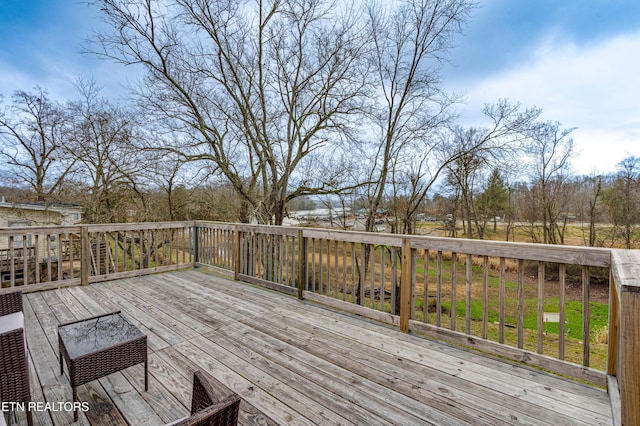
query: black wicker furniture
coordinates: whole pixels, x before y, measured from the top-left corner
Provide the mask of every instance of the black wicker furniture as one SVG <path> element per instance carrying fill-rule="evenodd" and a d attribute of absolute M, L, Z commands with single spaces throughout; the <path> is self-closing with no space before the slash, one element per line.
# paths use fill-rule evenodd
<path fill-rule="evenodd" d="M 140 363 L 144 362 L 145 374 L 145 392 L 148 388 L 147 337 L 138 329 L 127 321 L 119 311 L 113 313 L 59 325 L 58 330 L 60 357 L 60 374 L 63 374 L 63 358 L 67 364 L 72 388 L 74 407 L 74 421 L 78 420 L 78 402 L 77 387 L 81 385 Z"/>
<path fill-rule="evenodd" d="M 0 294 L 0 401 L 9 402 L 24 403 L 26 408 L 31 400 L 28 369 L 28 357 L 24 325 L 23 305 L 21 292 L 13 292 Z M 29 426 L 33 425 L 31 410 L 25 409 Z M 4 415 L 0 411 L 0 416 Z"/>
<path fill-rule="evenodd" d="M 237 425 L 239 408 L 241 397 L 234 393 L 220 401 L 216 397 L 214 391 L 201 372 L 195 371 L 193 379 L 193 387 L 191 416 L 179 420 L 171 424 L 173 426 L 233 426 Z"/>

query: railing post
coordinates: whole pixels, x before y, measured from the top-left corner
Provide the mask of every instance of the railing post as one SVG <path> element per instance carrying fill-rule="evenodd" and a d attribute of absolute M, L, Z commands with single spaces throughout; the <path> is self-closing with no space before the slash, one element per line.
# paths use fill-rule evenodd
<path fill-rule="evenodd" d="M 200 247 L 200 242 L 199 225 L 194 221 L 192 226 L 193 232 L 193 242 L 192 240 L 193 248 L 193 262 L 195 265 L 197 268 L 200 261 L 199 251 Z"/>
<path fill-rule="evenodd" d="M 612 268 L 618 299 L 619 319 L 617 332 L 619 333 L 617 342 L 609 342 L 609 344 L 618 344 L 617 365 L 617 376 L 620 393 L 621 415 L 622 425 L 635 425 L 640 424 L 640 364 L 637 353 L 640 343 L 640 254 L 630 250 L 612 250 Z"/>
<path fill-rule="evenodd" d="M 400 292 L 400 304 L 399 308 L 400 314 L 400 330 L 403 332 L 409 332 L 409 320 L 411 315 L 412 299 L 412 286 L 413 258 L 414 254 L 411 248 L 411 239 L 404 236 L 402 244 L 402 258 Z"/>
<path fill-rule="evenodd" d="M 620 347 L 619 351 L 621 370 L 618 372 L 620 387 L 622 406 L 622 425 L 640 424 L 640 364 L 638 361 L 638 349 L 640 346 L 640 293 L 639 288 L 635 288 L 634 291 L 622 291 L 620 296 Z"/>
<path fill-rule="evenodd" d="M 234 227 L 235 252 L 234 267 L 234 280 L 238 281 L 239 280 L 241 256 L 241 241 L 239 225 L 237 223 Z"/>
<path fill-rule="evenodd" d="M 81 226 L 81 232 L 80 236 L 81 246 L 81 262 L 80 266 L 81 272 L 81 285 L 89 285 L 89 279 L 91 266 L 90 255 L 90 244 L 89 237 L 88 226 L 84 225 L 85 226 Z"/>
<path fill-rule="evenodd" d="M 302 229 L 300 229 L 297 236 L 298 246 L 298 268 L 297 266 L 298 275 L 296 278 L 297 281 L 298 299 L 302 299 L 305 286 L 307 271 L 307 259 L 306 240 Z"/>

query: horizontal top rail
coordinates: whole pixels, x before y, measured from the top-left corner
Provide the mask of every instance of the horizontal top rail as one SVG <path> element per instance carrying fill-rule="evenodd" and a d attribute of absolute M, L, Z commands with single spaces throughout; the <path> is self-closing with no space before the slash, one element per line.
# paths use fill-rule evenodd
<path fill-rule="evenodd" d="M 198 221 L 195 221 L 195 227 L 212 228 L 230 231 L 235 230 L 236 225 L 235 223 L 221 222 Z"/>
<path fill-rule="evenodd" d="M 297 236 L 299 228 L 288 227 L 269 225 L 258 225 L 238 224 L 238 230 L 242 232 L 251 232 L 272 235 Z"/>
<path fill-rule="evenodd" d="M 88 232 L 104 232 L 127 231 L 135 231 L 155 229 L 172 228 L 170 229 L 179 228 L 192 227 L 195 223 L 192 221 L 182 221 L 180 222 L 159 222 L 125 223 L 103 224 L 97 224 L 87 225 Z"/>
<path fill-rule="evenodd" d="M 74 226 L 61 226 L 53 225 L 51 226 L 42 226 L 10 227 L 0 228 L 0 237 L 14 236 L 19 235 L 52 234 L 81 233 L 81 226 L 76 225 Z"/>
<path fill-rule="evenodd" d="M 80 233 L 83 227 L 87 227 L 88 232 L 103 232 L 126 231 L 133 231 L 168 228 L 182 228 L 194 226 L 194 221 L 183 221 L 181 222 L 164 222 L 124 223 L 102 224 L 96 224 L 65 226 L 52 225 L 42 226 L 8 227 L 0 228 L 0 236 L 13 236 L 21 234 L 29 235 L 40 234 L 47 234 Z"/>
<path fill-rule="evenodd" d="M 375 233 L 365 232 L 332 230 L 305 228 L 303 230 L 303 236 L 307 238 L 317 238 L 367 244 L 374 244 L 398 247 L 402 246 L 403 237 L 395 234 Z"/>
<path fill-rule="evenodd" d="M 501 257 L 539 261 L 591 266 L 602 267 L 610 267 L 612 249 L 561 245 L 545 245 L 530 243 L 525 243 L 445 238 L 441 237 L 411 236 L 411 248 L 458 252 L 472 255 Z"/>

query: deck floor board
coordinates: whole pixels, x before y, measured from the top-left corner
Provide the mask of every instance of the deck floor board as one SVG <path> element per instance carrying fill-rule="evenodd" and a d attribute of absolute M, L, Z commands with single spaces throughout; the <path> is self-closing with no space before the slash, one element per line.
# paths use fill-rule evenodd
<path fill-rule="evenodd" d="M 149 337 L 149 391 L 145 392 L 141 364 L 79 387 L 80 400 L 89 402 L 89 411 L 80 415 L 79 425 L 149 425 L 171 422 L 188 414 L 193 370 L 203 371 L 220 397 L 235 391 L 242 397 L 240 425 L 312 425 L 316 424 L 395 425 L 542 425 L 547 424 L 612 425 L 610 401 L 604 390 L 420 336 L 401 333 L 396 328 L 240 282 L 203 270 L 191 269 L 24 295 L 33 401 L 55 403 L 71 401 L 71 393 L 66 366 L 64 375 L 59 374 L 57 327 L 59 323 L 119 310 Z M 72 412 L 34 412 L 35 424 L 70 425 Z M 25 413 L 17 413 L 17 424 L 26 424 Z"/>

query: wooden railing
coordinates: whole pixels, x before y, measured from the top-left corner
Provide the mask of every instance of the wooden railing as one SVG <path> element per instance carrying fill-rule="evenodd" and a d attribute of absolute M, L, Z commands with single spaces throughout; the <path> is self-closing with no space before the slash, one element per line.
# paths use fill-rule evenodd
<path fill-rule="evenodd" d="M 193 240 L 194 222 L 160 223 L 91 225 L 67 227 L 33 227 L 0 229 L 0 245 L 2 252 L 0 260 L 0 272 L 2 279 L 2 291 L 13 291 L 16 287 L 23 291 L 35 291 L 108 280 L 195 266 Z"/>
<path fill-rule="evenodd" d="M 303 298 L 398 326 L 402 331 L 426 334 L 608 387 L 620 424 L 636 424 L 640 418 L 640 362 L 636 354 L 640 344 L 640 256 L 632 251 L 483 241 L 315 229 L 203 222 L 97 225 L 66 227 L 0 229 L 1 255 L 4 292 L 17 288 L 27 291 L 114 279 L 196 266 L 214 268 L 239 280 L 261 285 Z M 601 322 L 604 315 L 605 329 L 596 329 L 593 324 Z M 605 336 L 604 343 L 593 338 L 596 332 Z"/>
<path fill-rule="evenodd" d="M 2 252 L 0 263 L 1 284 L 3 288 L 12 288 L 18 286 L 22 289 L 39 289 L 80 284 L 80 242 L 81 226 L 73 227 L 44 227 L 12 228 L 0 229 L 0 248 Z"/>

